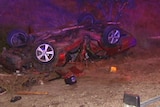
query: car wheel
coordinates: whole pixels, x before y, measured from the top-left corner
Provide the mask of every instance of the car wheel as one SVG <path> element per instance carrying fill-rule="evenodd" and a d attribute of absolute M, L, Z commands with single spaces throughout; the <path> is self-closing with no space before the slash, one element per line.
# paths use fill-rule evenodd
<path fill-rule="evenodd" d="M 37 45 L 35 49 L 35 56 L 38 61 L 38 62 L 42 63 L 46 63 L 53 62 L 56 58 L 57 55 L 56 50 L 54 46 L 48 43 L 41 43 Z"/>
<path fill-rule="evenodd" d="M 23 31 L 17 30 L 15 30 L 10 33 L 9 34 L 7 37 L 7 43 L 10 45 L 8 46 L 15 47 L 19 47 L 27 45 L 28 39 L 28 34 L 27 34 Z"/>
<path fill-rule="evenodd" d="M 115 26 L 108 26 L 104 31 L 102 39 L 102 43 L 103 41 L 104 45 L 109 46 L 114 46 L 118 44 L 120 40 L 121 36 L 121 31 L 119 27 Z"/>
<path fill-rule="evenodd" d="M 79 17 L 77 21 L 79 25 L 80 24 L 86 24 L 84 25 L 88 24 L 86 25 L 90 24 L 94 24 L 95 22 L 95 17 L 90 13 L 82 13 Z"/>

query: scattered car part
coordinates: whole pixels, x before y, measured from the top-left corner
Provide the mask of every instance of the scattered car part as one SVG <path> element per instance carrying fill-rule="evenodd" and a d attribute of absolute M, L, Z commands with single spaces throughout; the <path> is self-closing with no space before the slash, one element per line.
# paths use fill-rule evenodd
<path fill-rule="evenodd" d="M 146 107 L 152 104 L 153 103 L 158 102 L 156 101 L 160 101 L 160 96 L 158 96 L 154 97 L 142 102 L 140 102 L 140 96 L 139 95 L 127 93 L 125 91 L 123 98 L 124 107 Z"/>
<path fill-rule="evenodd" d="M 140 97 L 137 95 L 126 93 L 124 93 L 123 99 L 124 107 L 140 107 Z"/>
<path fill-rule="evenodd" d="M 67 84 L 72 85 L 76 83 L 77 81 L 76 77 L 72 71 L 70 71 L 64 74 L 63 75 L 64 80 L 65 84 Z"/>
<path fill-rule="evenodd" d="M 72 85 L 78 82 L 77 81 L 77 80 L 75 76 L 70 76 L 72 77 L 66 78 L 64 79 L 66 84 Z"/>
<path fill-rule="evenodd" d="M 64 79 L 64 80 L 66 84 L 72 85 L 78 82 L 77 81 L 77 80 L 75 76 L 73 75 L 69 77 Z"/>

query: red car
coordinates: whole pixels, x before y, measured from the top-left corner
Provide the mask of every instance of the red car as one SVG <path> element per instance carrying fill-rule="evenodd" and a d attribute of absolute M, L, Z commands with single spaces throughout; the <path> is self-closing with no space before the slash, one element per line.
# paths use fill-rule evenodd
<path fill-rule="evenodd" d="M 8 58 L 10 57 L 6 55 L 8 54 L 13 54 L 19 58 L 20 63 L 17 63 L 17 61 L 13 61 L 12 62 L 13 58 L 10 58 L 10 63 L 15 66 L 15 69 L 20 69 L 28 65 L 31 65 L 36 68 L 37 65 L 48 65 L 53 68 L 58 67 L 64 66 L 66 64 L 71 61 L 81 61 L 91 59 L 91 60 L 98 59 L 108 58 L 109 57 L 127 50 L 136 45 L 136 39 L 130 34 L 122 29 L 116 24 L 111 24 L 95 23 L 92 16 L 88 16 L 83 19 L 80 20 L 78 25 L 60 28 L 55 30 L 35 33 L 27 34 L 25 32 L 21 31 L 17 31 L 17 30 L 10 33 L 7 39 L 8 44 L 12 47 L 14 48 L 10 49 L 15 51 L 8 51 L 2 53 L 3 58 L 4 60 L 7 56 Z M 4 63 L 8 63 L 7 61 Z"/>

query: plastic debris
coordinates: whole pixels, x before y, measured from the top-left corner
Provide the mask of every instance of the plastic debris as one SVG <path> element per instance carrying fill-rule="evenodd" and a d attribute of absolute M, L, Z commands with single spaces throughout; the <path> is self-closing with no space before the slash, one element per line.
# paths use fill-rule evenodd
<path fill-rule="evenodd" d="M 110 72 L 115 73 L 117 72 L 117 67 L 113 66 L 110 67 Z"/>

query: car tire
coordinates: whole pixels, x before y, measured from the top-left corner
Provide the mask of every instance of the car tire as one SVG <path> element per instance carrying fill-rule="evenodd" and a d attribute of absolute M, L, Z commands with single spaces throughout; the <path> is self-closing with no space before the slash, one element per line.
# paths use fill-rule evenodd
<path fill-rule="evenodd" d="M 121 36 L 121 29 L 117 26 L 109 26 L 105 28 L 102 38 L 102 43 L 106 46 L 115 46 L 119 43 Z"/>
<path fill-rule="evenodd" d="M 79 17 L 77 21 L 78 24 L 82 24 L 86 25 L 87 24 L 88 25 L 96 23 L 94 22 L 96 21 L 94 16 L 90 13 L 82 13 Z"/>
<path fill-rule="evenodd" d="M 7 37 L 7 42 L 9 46 L 14 47 L 19 47 L 27 45 L 28 39 L 28 34 L 23 31 L 19 30 L 15 30 L 10 33 L 9 34 Z"/>
<path fill-rule="evenodd" d="M 47 64 L 53 62 L 51 63 L 56 62 L 57 56 L 57 51 L 55 47 L 51 44 L 46 42 L 42 42 L 44 43 L 40 43 L 35 46 L 34 50 L 35 58 L 39 63 L 43 64 Z"/>

